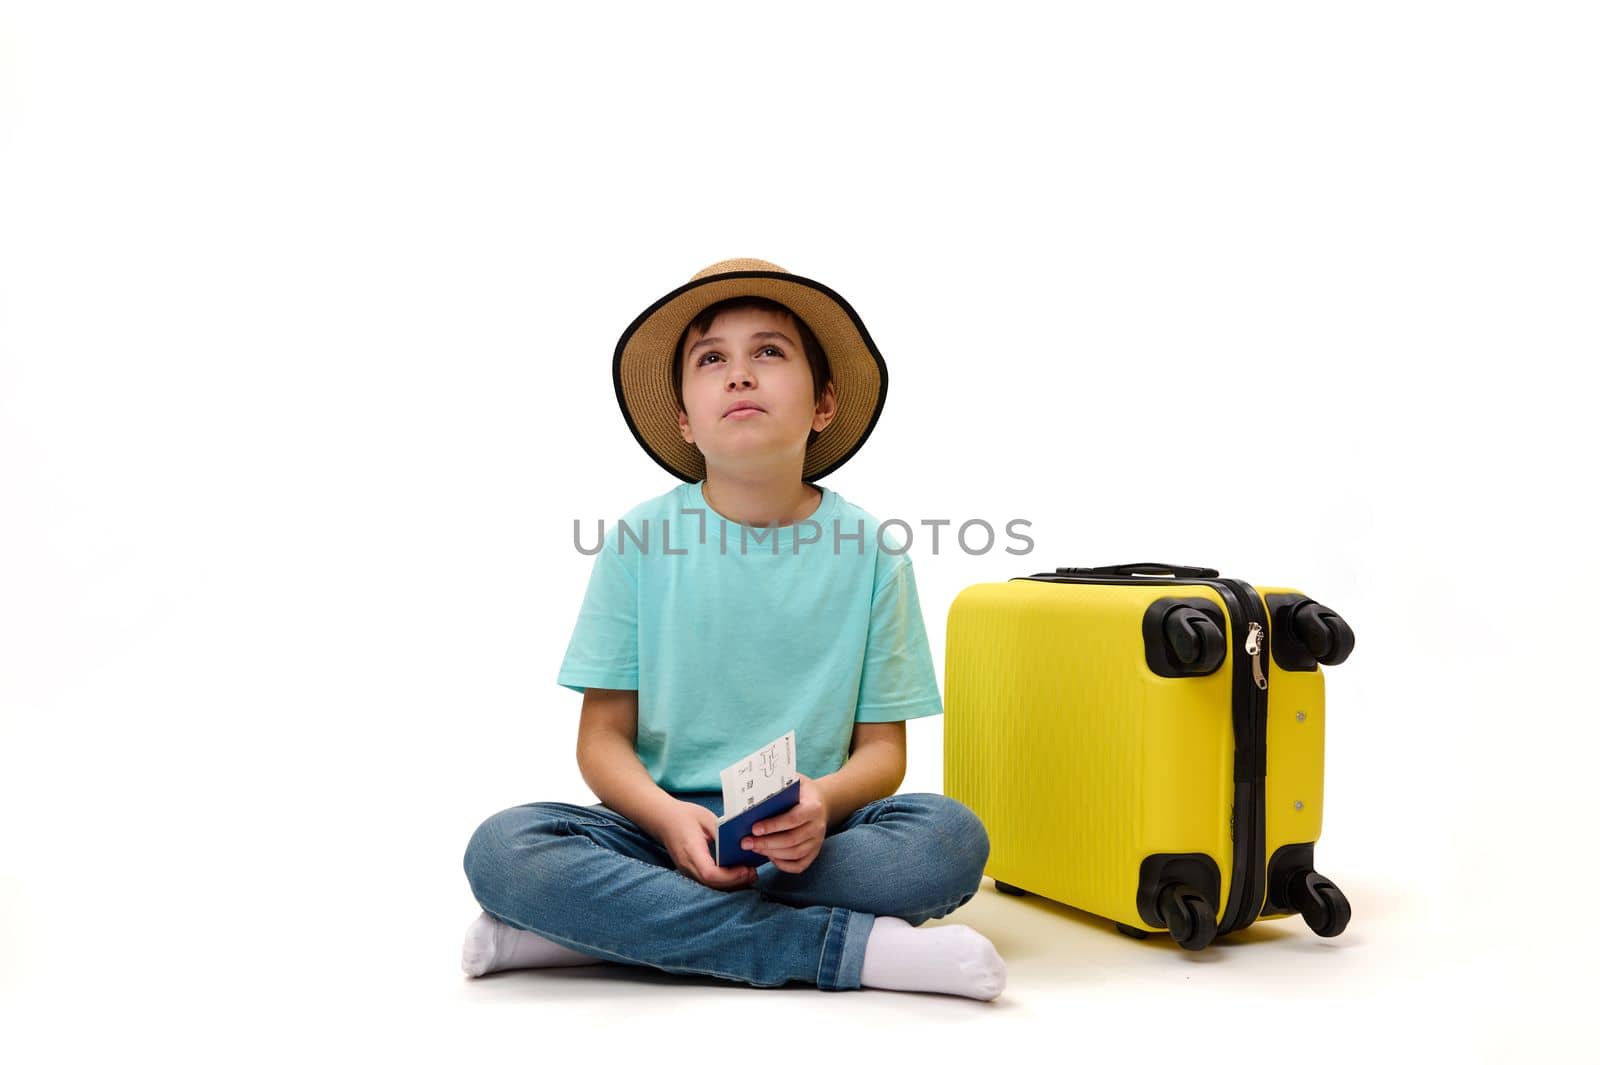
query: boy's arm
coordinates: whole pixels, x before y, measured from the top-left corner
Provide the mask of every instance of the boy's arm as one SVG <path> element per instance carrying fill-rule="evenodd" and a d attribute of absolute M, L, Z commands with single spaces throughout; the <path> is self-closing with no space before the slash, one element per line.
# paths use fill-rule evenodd
<path fill-rule="evenodd" d="M 638 714 L 638 691 L 591 688 L 585 689 L 577 746 L 577 759 L 581 775 L 589 787 L 605 806 L 621 814 L 659 839 L 661 835 L 659 816 L 677 802 L 652 779 L 637 755 L 635 748 Z"/>
<path fill-rule="evenodd" d="M 868 803 L 894 794 L 902 782 L 906 766 L 905 721 L 876 723 L 860 721 L 854 725 L 850 753 L 844 765 L 837 771 L 813 782 L 822 793 L 830 829 Z"/>

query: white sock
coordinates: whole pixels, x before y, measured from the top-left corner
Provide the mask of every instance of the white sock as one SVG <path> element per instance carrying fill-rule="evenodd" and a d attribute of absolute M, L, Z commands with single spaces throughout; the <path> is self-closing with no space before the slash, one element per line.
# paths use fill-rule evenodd
<path fill-rule="evenodd" d="M 470 976 L 476 977 L 500 970 L 524 968 L 570 966 L 601 963 L 602 959 L 586 955 L 550 941 L 531 932 L 511 927 L 484 911 L 472 922 L 466 933 L 462 954 L 462 968 Z"/>
<path fill-rule="evenodd" d="M 989 1000 L 996 998 L 1005 987 L 1005 965 L 989 939 L 965 925 L 947 925 L 930 928 L 915 928 L 899 917 L 877 916 L 870 932 L 860 978 L 864 987 L 906 991 L 926 991 Z"/>

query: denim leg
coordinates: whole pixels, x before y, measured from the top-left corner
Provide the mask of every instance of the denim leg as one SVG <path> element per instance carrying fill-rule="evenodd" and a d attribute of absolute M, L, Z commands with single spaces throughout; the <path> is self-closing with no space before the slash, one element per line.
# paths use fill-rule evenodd
<path fill-rule="evenodd" d="M 707 887 L 678 871 L 660 843 L 625 817 L 604 807 L 545 802 L 512 807 L 490 817 L 474 832 L 464 857 L 464 868 L 474 896 L 483 909 L 504 922 L 586 954 L 619 963 L 650 966 L 670 972 L 709 975 L 766 987 L 799 980 L 830 990 L 859 988 L 860 966 L 873 917 L 831 904 L 798 907 L 769 899 L 750 889 L 726 892 Z"/>
<path fill-rule="evenodd" d="M 910 793 L 891 796 L 863 806 L 832 829 L 816 859 L 800 874 L 783 873 L 770 864 L 761 866 L 758 889 L 769 898 L 798 906 L 841 906 L 853 911 L 898 916 L 914 926 L 947 914 L 968 902 L 978 891 L 989 852 L 989 838 L 980 820 L 962 803 L 935 793 Z"/>

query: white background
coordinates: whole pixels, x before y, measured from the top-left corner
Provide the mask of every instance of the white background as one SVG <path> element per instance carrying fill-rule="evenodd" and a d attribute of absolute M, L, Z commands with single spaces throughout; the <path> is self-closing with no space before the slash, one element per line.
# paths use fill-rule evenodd
<path fill-rule="evenodd" d="M 866 5 L 77 4 L 6 5 L 0 40 L 0 1044 L 33 1061 L 144 1048 L 177 1058 L 602 1054 L 703 1059 L 759 1032 L 767 1052 L 951 1056 L 1228 1054 L 1247 1046 L 1316 1060 L 1411 1046 L 1480 1059 L 1578 1055 L 1596 947 L 1594 417 L 1597 267 L 1596 31 L 1582 5 Z M 758 256 L 836 288 L 862 315 L 891 369 L 888 404 L 869 444 L 826 484 L 879 517 L 1030 520 L 1030 557 L 911 548 L 933 651 L 942 663 L 945 610 L 962 586 L 1060 566 L 1158 559 L 1301 588 L 1345 613 L 1359 636 L 1354 656 L 1330 675 L 1326 818 L 1318 862 L 1353 896 L 1352 931 L 1327 944 L 1299 928 L 1192 967 L 1058 912 L 1025 912 L 1062 949 L 1028 949 L 987 886 L 969 920 L 1014 947 L 1008 992 L 996 1003 L 882 993 L 760 992 L 593 969 L 466 981 L 456 967 L 461 930 L 476 911 L 459 864 L 470 831 L 498 808 L 541 799 L 593 802 L 572 761 L 579 696 L 554 684 L 590 566 L 572 550 L 572 521 L 608 518 L 675 483 L 633 443 L 611 391 L 611 350 L 636 313 L 707 263 Z M 941 790 L 941 719 L 914 723 L 906 790 Z"/>

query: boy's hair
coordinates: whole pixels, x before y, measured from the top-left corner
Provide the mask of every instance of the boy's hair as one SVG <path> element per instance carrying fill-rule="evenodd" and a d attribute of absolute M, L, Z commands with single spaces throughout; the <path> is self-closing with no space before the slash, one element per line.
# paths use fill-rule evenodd
<path fill-rule="evenodd" d="M 831 382 L 831 369 L 825 352 L 809 326 L 794 312 L 779 302 L 759 296 L 737 296 L 718 302 L 704 309 L 691 321 L 680 336 L 674 352 L 672 383 L 678 410 L 685 410 L 682 389 L 683 361 L 684 349 L 691 332 L 708 333 L 716 318 L 723 312 L 741 309 L 754 309 L 786 315 L 796 323 L 800 343 L 812 373 L 814 388 L 814 403 L 820 402 L 827 387 Z M 807 439 L 807 448 L 821 435 L 813 429 Z"/>

